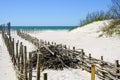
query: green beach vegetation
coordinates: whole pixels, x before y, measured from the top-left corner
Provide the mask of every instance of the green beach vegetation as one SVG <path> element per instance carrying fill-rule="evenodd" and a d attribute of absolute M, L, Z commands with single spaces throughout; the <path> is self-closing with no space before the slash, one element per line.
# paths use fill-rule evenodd
<path fill-rule="evenodd" d="M 101 10 L 102 11 L 91 12 L 93 13 L 88 13 L 85 18 L 85 19 L 80 20 L 80 25 L 71 29 L 70 30 L 70 31 L 77 28 L 77 27 L 81 27 L 88 24 L 93 22 L 96 21 L 100 21 L 104 20 L 111 19 L 113 18 L 113 14 L 112 16 L 109 11 L 107 12 L 105 12 Z"/>
<path fill-rule="evenodd" d="M 99 37 L 105 36 L 108 37 L 116 36 L 120 36 L 120 19 L 115 19 L 111 21 L 109 25 L 105 25 L 107 26 L 101 28 L 102 34 L 99 35 Z"/>
<path fill-rule="evenodd" d="M 107 12 L 100 10 L 102 11 L 97 11 L 90 13 L 87 14 L 85 18 L 85 19 L 80 20 L 80 25 L 78 27 L 82 27 L 83 26 L 96 21 L 108 20 L 112 19 L 114 21 L 111 21 L 109 25 L 107 25 L 101 29 L 102 33 L 99 37 L 104 36 L 102 35 L 110 36 L 115 35 L 119 35 L 120 37 L 120 27 L 117 25 L 120 25 L 120 0 L 111 0 L 112 3 L 109 7 L 108 11 L 105 11 Z M 76 26 L 75 28 L 69 29 L 72 30 L 76 28 L 77 28 Z"/>
<path fill-rule="evenodd" d="M 112 4 L 110 8 L 109 9 L 110 15 L 113 17 L 110 19 L 114 19 L 109 23 L 111 24 L 104 26 L 106 27 L 101 28 L 102 34 L 99 35 L 99 37 L 105 36 L 108 37 L 116 36 L 120 36 L 120 0 L 111 0 L 112 2 Z"/>

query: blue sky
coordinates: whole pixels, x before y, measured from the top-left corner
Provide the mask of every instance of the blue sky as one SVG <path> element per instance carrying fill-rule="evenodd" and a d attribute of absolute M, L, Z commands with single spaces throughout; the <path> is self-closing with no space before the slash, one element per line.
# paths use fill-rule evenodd
<path fill-rule="evenodd" d="M 23 25 L 27 26 L 31 25 L 38 26 L 71 26 L 75 26 L 79 25 L 80 19 L 83 19 L 86 15 L 89 11 L 89 13 L 95 11 L 103 10 L 106 11 L 111 2 L 111 0 L 0 0 L 0 24 L 9 22 L 10 21 L 12 25 Z"/>

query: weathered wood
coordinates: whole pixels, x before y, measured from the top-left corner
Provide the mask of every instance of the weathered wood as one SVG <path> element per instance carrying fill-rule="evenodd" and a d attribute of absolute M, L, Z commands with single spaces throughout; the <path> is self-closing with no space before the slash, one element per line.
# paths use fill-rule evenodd
<path fill-rule="evenodd" d="M 19 43 L 17 41 L 16 46 L 16 64 L 18 65 L 19 64 L 18 61 L 18 45 Z"/>
<path fill-rule="evenodd" d="M 45 43 L 45 41 L 38 43 L 40 44 L 40 48 L 44 47 L 43 48 L 43 50 L 46 50 L 42 52 L 42 53 L 46 52 L 52 54 L 52 56 L 54 55 L 55 57 L 57 53 L 58 54 L 61 54 L 56 56 L 59 57 L 62 56 L 63 58 L 63 55 L 67 55 L 65 53 L 67 52 L 68 55 L 66 56 L 69 56 L 70 60 L 71 58 L 74 59 L 71 54 L 78 55 L 78 54 L 80 55 L 75 57 L 78 58 L 79 56 L 79 65 L 81 65 L 82 69 L 86 70 L 86 71 L 90 72 L 91 63 L 97 64 L 99 66 L 95 68 L 97 69 L 96 74 L 102 77 L 101 79 L 105 80 L 104 79 L 104 75 L 105 77 L 105 79 L 110 79 L 110 80 L 115 78 L 116 75 L 120 76 L 119 75 L 118 73 L 116 74 L 114 68 L 115 70 L 114 66 L 115 68 L 115 64 L 108 62 L 102 60 L 102 56 L 101 59 L 97 59 L 92 57 L 89 55 L 90 56 L 85 55 L 85 53 L 82 49 L 80 53 L 80 51 L 76 51 L 69 49 L 65 49 L 65 47 L 61 45 L 56 44 L 58 45 L 51 44 L 53 45 L 51 46 L 59 46 L 59 50 L 55 51 L 57 50 L 53 48 L 54 49 L 50 49 L 51 43 L 50 46 L 47 42 L 47 44 L 43 44 Z M 36 46 L 37 40 L 36 38 L 24 33 L 20 32 L 19 31 L 19 36 L 20 36 L 25 39 L 29 41 L 29 42 L 33 42 L 31 41 L 35 42 L 34 46 L 35 44 Z M 65 62 L 66 61 L 64 61 L 59 58 L 57 58 L 61 63 L 66 65 Z M 53 65 L 52 67 L 54 67 Z M 106 74 L 103 74 L 104 73 Z"/>
<path fill-rule="evenodd" d="M 91 65 L 91 54 L 89 54 L 89 61 Z"/>
<path fill-rule="evenodd" d="M 67 46 L 65 44 L 64 48 L 67 49 Z"/>
<path fill-rule="evenodd" d="M 11 40 L 11 36 L 9 36 L 9 41 L 7 42 L 9 46 L 8 48 L 10 56 L 12 56 L 12 49 Z"/>
<path fill-rule="evenodd" d="M 47 41 L 45 39 L 45 44 L 47 44 Z"/>
<path fill-rule="evenodd" d="M 17 59 L 18 63 L 18 69 L 20 72 L 21 68 L 21 59 L 22 47 L 22 42 L 20 42 L 20 44 L 18 56 L 18 61 Z"/>
<path fill-rule="evenodd" d="M 119 60 L 116 60 L 115 63 L 115 68 L 116 68 L 115 72 L 116 74 L 120 73 L 119 69 L 118 71 L 119 65 Z M 116 76 L 116 80 L 119 80 L 120 78 L 120 76 Z"/>
<path fill-rule="evenodd" d="M 44 79 L 42 80 L 47 80 L 47 73 L 44 73 Z"/>
<path fill-rule="evenodd" d="M 40 56 L 41 52 L 40 51 L 38 55 L 37 53 L 37 80 L 40 80 Z"/>
<path fill-rule="evenodd" d="M 53 45 L 55 43 L 52 42 L 51 44 Z"/>
<path fill-rule="evenodd" d="M 27 80 L 28 79 L 27 74 L 27 53 L 26 46 L 24 46 L 24 70 L 25 80 Z"/>
<path fill-rule="evenodd" d="M 13 64 L 15 67 L 16 63 L 15 53 L 14 50 L 15 52 L 14 48 L 14 37 L 11 43 L 12 43 L 12 56 Z"/>
<path fill-rule="evenodd" d="M 73 51 L 75 51 L 75 47 L 73 47 Z"/>
<path fill-rule="evenodd" d="M 101 56 L 101 69 L 103 69 L 104 65 L 103 60 L 103 56 Z M 105 72 L 102 72 L 103 79 L 101 80 L 105 80 Z"/>
<path fill-rule="evenodd" d="M 7 33 L 10 37 L 11 35 L 10 28 L 11 26 L 9 21 L 7 25 L 8 29 Z"/>
<path fill-rule="evenodd" d="M 11 54 L 13 65 L 15 65 L 16 61 L 15 63 L 15 58 L 14 45 L 14 38 L 12 38 L 11 43 Z"/>
<path fill-rule="evenodd" d="M 84 56 L 85 54 L 83 49 L 81 49 L 82 59 L 83 60 L 81 65 L 83 66 L 84 65 L 84 61 L 83 63 L 84 59 Z M 84 68 L 81 69 L 84 70 Z"/>
<path fill-rule="evenodd" d="M 29 80 L 32 80 L 32 53 L 29 53 Z"/>
<path fill-rule="evenodd" d="M 57 45 L 55 41 L 54 45 L 56 46 Z"/>
<path fill-rule="evenodd" d="M 23 54 L 23 45 L 21 43 L 20 48 L 21 46 L 20 51 L 20 69 L 22 74 L 23 74 L 24 62 L 23 57 L 24 59 Z"/>
<path fill-rule="evenodd" d="M 101 56 L 101 60 L 103 64 L 103 56 Z"/>
<path fill-rule="evenodd" d="M 89 54 L 89 59 L 91 59 L 91 54 Z"/>
<path fill-rule="evenodd" d="M 50 45 L 50 42 L 48 42 L 48 45 Z"/>

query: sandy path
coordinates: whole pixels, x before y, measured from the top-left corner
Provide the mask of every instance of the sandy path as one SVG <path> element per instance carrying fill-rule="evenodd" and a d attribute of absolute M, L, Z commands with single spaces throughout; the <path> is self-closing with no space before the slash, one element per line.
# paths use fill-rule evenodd
<path fill-rule="evenodd" d="M 0 33 L 0 80 L 17 80 L 15 72 L 13 67 L 12 64 L 10 57 L 4 42 L 2 38 L 2 36 Z"/>

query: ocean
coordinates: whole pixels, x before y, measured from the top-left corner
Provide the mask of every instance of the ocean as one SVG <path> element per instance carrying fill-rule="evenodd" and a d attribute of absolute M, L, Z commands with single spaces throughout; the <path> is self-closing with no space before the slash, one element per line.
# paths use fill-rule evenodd
<path fill-rule="evenodd" d="M 22 29 L 27 30 L 69 30 L 77 26 L 11 26 L 11 29 L 14 30 Z"/>

